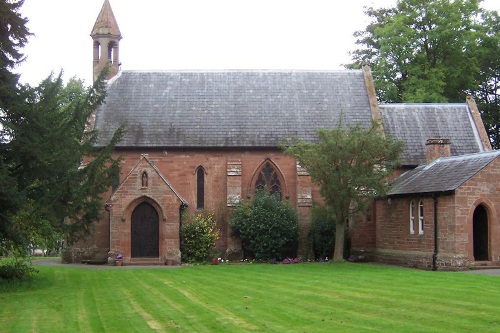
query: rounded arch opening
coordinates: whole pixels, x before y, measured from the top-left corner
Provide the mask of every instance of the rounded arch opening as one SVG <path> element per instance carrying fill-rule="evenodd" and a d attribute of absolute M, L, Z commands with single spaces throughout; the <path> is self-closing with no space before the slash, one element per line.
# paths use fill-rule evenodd
<path fill-rule="evenodd" d="M 489 260 L 489 239 L 488 216 L 488 211 L 484 205 L 480 204 L 475 209 L 473 215 L 473 255 L 475 261 L 485 261 Z"/>
<path fill-rule="evenodd" d="M 100 45 L 99 41 L 95 40 L 93 43 L 93 60 L 95 63 L 99 62 L 99 61 L 101 57 L 101 43 Z"/>
<path fill-rule="evenodd" d="M 150 197 L 145 195 L 136 198 L 128 203 L 123 211 L 122 220 L 123 221 L 124 221 L 132 216 L 131 215 L 134 209 L 143 202 L 147 202 L 148 203 L 156 209 L 161 220 L 166 221 L 167 217 L 163 208 L 159 205 L 157 201 Z"/>

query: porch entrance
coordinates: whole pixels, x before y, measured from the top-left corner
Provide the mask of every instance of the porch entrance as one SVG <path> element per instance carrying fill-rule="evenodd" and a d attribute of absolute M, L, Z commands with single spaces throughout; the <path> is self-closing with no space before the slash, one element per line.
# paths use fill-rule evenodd
<path fill-rule="evenodd" d="M 489 261 L 488 244 L 488 216 L 487 211 L 484 206 L 480 205 L 476 207 L 473 216 L 473 241 L 474 261 Z"/>
<path fill-rule="evenodd" d="M 159 217 L 155 208 L 147 202 L 143 202 L 134 209 L 131 220 L 131 256 L 136 258 L 159 257 Z"/>

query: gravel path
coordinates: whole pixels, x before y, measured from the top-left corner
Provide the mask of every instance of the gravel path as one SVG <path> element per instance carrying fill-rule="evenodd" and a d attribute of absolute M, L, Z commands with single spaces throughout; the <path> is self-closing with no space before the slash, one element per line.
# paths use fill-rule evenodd
<path fill-rule="evenodd" d="M 152 265 L 125 265 L 120 267 L 111 265 L 97 265 L 76 263 L 70 264 L 66 264 L 62 263 L 60 257 L 51 257 L 49 258 L 44 258 L 36 259 L 32 261 L 33 265 L 38 266 L 53 266 L 75 268 L 92 269 L 96 270 L 109 269 L 135 269 L 139 268 L 144 269 L 144 268 L 153 269 L 173 269 L 182 267 L 180 266 Z"/>

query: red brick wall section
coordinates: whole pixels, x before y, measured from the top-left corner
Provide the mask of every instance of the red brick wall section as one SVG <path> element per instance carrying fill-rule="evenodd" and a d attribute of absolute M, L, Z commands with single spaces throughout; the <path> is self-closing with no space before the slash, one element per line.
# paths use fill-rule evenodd
<path fill-rule="evenodd" d="M 479 173 L 460 187 L 456 194 L 457 200 L 457 209 L 456 213 L 457 217 L 457 234 L 458 250 L 464 252 L 471 261 L 474 259 L 473 246 L 473 215 L 476 208 L 481 205 L 486 209 L 488 217 L 489 260 L 500 265 L 500 223 L 498 219 L 500 212 L 500 160 L 497 158 Z"/>
<path fill-rule="evenodd" d="M 141 201 L 147 200 L 158 210 L 160 217 L 160 261 L 172 256 L 179 260 L 179 214 L 180 200 L 155 171 L 159 171 L 177 193 L 189 203 L 187 210 L 191 214 L 196 212 L 196 169 L 201 165 L 205 170 L 205 209 L 218 215 L 221 234 L 218 246 L 228 251 L 221 256 L 238 256 L 241 246 L 237 239 L 231 238 L 228 223 L 233 203 L 228 201 L 228 193 L 237 196 L 236 189 L 240 187 L 240 199 L 247 200 L 253 195 L 252 178 L 265 159 L 271 160 L 282 174 L 284 181 L 283 187 L 284 195 L 298 211 L 300 220 L 300 255 L 308 256 L 307 236 L 310 226 L 310 203 L 322 201 L 318 187 L 311 182 L 310 177 L 299 171 L 295 160 L 279 151 L 159 151 L 149 150 L 145 160 L 141 153 L 132 151 L 120 152 L 123 158 L 119 189 L 109 201 L 109 213 L 103 209 L 103 217 L 95 226 L 92 236 L 64 250 L 63 260 L 67 262 L 78 262 L 83 259 L 107 260 L 119 252 L 130 260 L 130 214 Z M 373 251 L 378 261 L 400 265 L 427 268 L 431 267 L 433 247 L 434 204 L 432 196 L 414 196 L 376 200 L 371 220 L 361 220 L 351 224 L 353 254 Z M 458 189 L 454 195 L 439 195 L 438 200 L 438 264 L 441 269 L 462 269 L 474 263 L 473 250 L 472 217 L 476 207 L 481 204 L 486 208 L 489 218 L 489 253 L 491 261 L 500 262 L 500 225 L 497 221 L 500 204 L 500 161 L 496 160 Z M 424 234 L 418 234 L 418 200 L 424 200 Z M 415 203 L 415 234 L 410 234 L 409 221 L 409 203 L 412 198 Z M 141 185 L 141 174 L 145 169 L 148 173 L 151 183 L 146 189 Z M 236 160 L 238 169 L 235 175 L 229 176 Z M 236 182 L 230 181 L 228 177 L 237 177 Z"/>
<path fill-rule="evenodd" d="M 355 260 L 364 261 L 372 260 L 376 242 L 376 205 L 374 200 L 370 212 L 365 216 L 360 216 L 350 223 L 351 251 L 351 257 L 355 259 Z"/>
<path fill-rule="evenodd" d="M 117 253 L 123 254 L 123 260 L 125 264 L 131 261 L 131 215 L 135 208 L 142 202 L 147 202 L 157 209 L 159 217 L 159 256 L 158 261 L 163 262 L 168 258 L 180 263 L 179 240 L 179 234 L 180 208 L 182 203 L 178 196 L 168 185 L 154 166 L 154 162 L 146 155 L 141 157 L 139 161 L 122 182 L 108 202 L 110 213 L 110 259 L 114 258 Z M 147 185 L 143 181 L 143 172 L 147 173 Z"/>
<path fill-rule="evenodd" d="M 500 226 L 497 219 L 499 215 L 500 199 L 500 161 L 497 159 L 457 189 L 454 194 L 438 195 L 438 252 L 437 261 L 438 269 L 465 269 L 474 264 L 473 245 L 473 215 L 475 208 L 479 205 L 483 205 L 488 213 L 489 247 L 490 260 L 494 262 L 500 262 Z M 433 239 L 434 225 L 434 206 L 433 197 L 413 195 L 401 198 L 381 199 L 377 201 L 376 235 L 377 260 L 386 263 L 423 268 L 431 268 L 434 243 Z M 417 206 L 420 199 L 424 201 L 424 234 L 418 234 L 418 210 L 415 208 L 415 234 L 410 234 L 409 219 L 409 203 L 412 198 Z"/>
<path fill-rule="evenodd" d="M 116 156 L 120 155 L 124 158 L 121 165 L 120 186 L 109 201 L 110 217 L 106 214 L 96 226 L 92 237 L 82 242 L 69 250 L 68 261 L 74 262 L 81 259 L 74 254 L 82 249 L 98 247 L 100 253 L 109 253 L 109 260 L 113 260 L 115 253 L 123 253 L 125 257 L 124 262 L 130 259 L 130 217 L 133 210 L 140 202 L 146 200 L 156 207 L 160 216 L 160 237 L 163 241 L 160 245 L 160 260 L 165 259 L 169 252 L 180 249 L 178 235 L 180 201 L 172 191 L 160 180 L 160 176 L 154 172 L 155 167 L 178 194 L 189 203 L 189 207 L 185 210 L 191 214 L 196 213 L 196 169 L 201 165 L 205 171 L 205 209 L 224 217 L 221 226 L 221 239 L 218 244 L 229 249 L 239 247 L 239 242 L 230 238 L 230 231 L 227 225 L 229 219 L 232 202 L 228 203 L 228 192 L 234 197 L 234 188 L 241 185 L 240 199 L 247 200 L 253 195 L 252 178 L 254 174 L 267 158 L 282 172 L 283 180 L 282 188 L 284 196 L 297 209 L 297 168 L 295 159 L 285 155 L 280 150 L 268 151 L 208 151 L 150 150 L 148 151 L 117 151 Z M 236 182 L 229 182 L 228 167 L 235 167 L 236 161 L 241 171 Z M 301 208 L 299 212 L 302 225 L 307 227 L 310 223 L 310 214 Z M 142 171 L 147 171 L 150 178 L 150 184 L 146 189 L 141 186 Z M 319 193 L 313 186 L 311 200 L 315 200 L 314 195 Z M 309 232 L 301 229 L 301 236 Z M 148 159 L 141 159 L 144 153 Z M 176 257 L 180 258 L 180 253 L 175 253 Z"/>
<path fill-rule="evenodd" d="M 430 269 L 432 265 L 432 256 L 434 249 L 434 200 L 431 196 L 417 195 L 377 200 L 376 235 L 376 255 L 377 261 L 405 266 Z M 453 195 L 438 196 L 438 258 L 442 258 L 446 261 L 441 263 L 441 266 L 451 266 L 450 258 L 453 258 L 454 265 L 465 265 L 464 257 L 456 252 L 454 215 L 455 207 Z M 410 200 L 414 201 L 414 234 L 410 232 Z M 423 201 L 423 234 L 419 233 L 419 201 Z"/>

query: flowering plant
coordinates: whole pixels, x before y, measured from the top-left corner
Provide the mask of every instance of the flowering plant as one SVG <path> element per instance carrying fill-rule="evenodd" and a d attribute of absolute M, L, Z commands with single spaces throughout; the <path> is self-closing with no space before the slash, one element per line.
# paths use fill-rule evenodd
<path fill-rule="evenodd" d="M 116 255 L 116 259 L 123 259 L 123 255 L 120 253 Z"/>
<path fill-rule="evenodd" d="M 282 262 L 283 264 L 287 264 L 300 263 L 300 258 L 285 258 Z"/>

